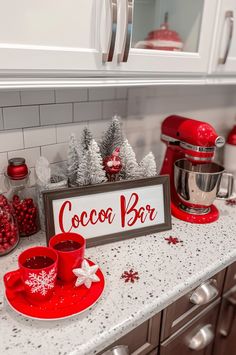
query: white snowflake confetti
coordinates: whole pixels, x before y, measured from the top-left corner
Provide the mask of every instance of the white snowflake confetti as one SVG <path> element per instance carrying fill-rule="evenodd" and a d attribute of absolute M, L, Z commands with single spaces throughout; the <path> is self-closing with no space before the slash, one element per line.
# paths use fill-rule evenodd
<path fill-rule="evenodd" d="M 90 288 L 93 281 L 94 282 L 99 282 L 100 280 L 96 273 L 98 269 L 98 265 L 94 265 L 90 266 L 86 259 L 82 263 L 81 268 L 73 269 L 73 273 L 77 276 L 77 279 L 75 285 L 76 287 L 81 285 L 83 284 L 88 288 Z"/>
<path fill-rule="evenodd" d="M 49 273 L 46 273 L 43 269 L 39 274 L 31 273 L 29 274 L 29 278 L 25 283 L 31 288 L 31 292 L 34 293 L 39 293 L 44 296 L 48 293 L 48 291 L 54 287 L 56 276 L 56 269 L 54 268 L 52 269 L 51 269 Z"/>

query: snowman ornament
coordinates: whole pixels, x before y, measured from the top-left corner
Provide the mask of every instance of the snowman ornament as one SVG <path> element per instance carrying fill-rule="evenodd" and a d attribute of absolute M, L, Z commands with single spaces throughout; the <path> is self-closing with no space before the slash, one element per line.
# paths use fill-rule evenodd
<path fill-rule="evenodd" d="M 108 180 L 111 181 L 115 181 L 122 167 L 121 159 L 119 155 L 120 153 L 120 148 L 118 147 L 113 151 L 112 155 L 108 156 L 103 160 L 104 168 L 107 174 Z"/>

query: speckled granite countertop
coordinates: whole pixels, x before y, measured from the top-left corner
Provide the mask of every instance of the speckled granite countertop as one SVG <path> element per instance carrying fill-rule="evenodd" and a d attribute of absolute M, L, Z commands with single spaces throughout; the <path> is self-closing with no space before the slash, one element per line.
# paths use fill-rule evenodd
<path fill-rule="evenodd" d="M 0 276 L 1 280 L 0 299 L 0 355 L 19 355 L 23 354 L 44 355 L 60 355 L 64 354 L 79 355 L 95 354 L 161 310 L 196 286 L 200 282 L 210 277 L 236 260 L 236 206 L 228 206 L 223 202 L 216 202 L 222 214 L 218 222 L 206 225 L 192 225 L 173 219 L 173 229 L 153 236 L 146 236 L 90 249 L 85 253 L 100 265 L 106 278 L 106 289 L 100 301 L 91 309 L 80 315 L 67 320 L 57 321 L 41 321 L 31 320 L 17 314 L 8 307 L 4 298 L 4 289 L 2 283 L 2 276 L 7 272 L 17 267 L 17 255 L 27 247 L 45 243 L 45 238 L 42 233 L 30 238 L 22 240 L 18 250 L 0 259 Z M 131 268 L 138 272 L 140 279 L 134 283 L 125 283 L 121 276 L 124 270 L 128 270 Z M 178 238 L 183 242 L 170 246 L 164 238 L 171 236 Z"/>

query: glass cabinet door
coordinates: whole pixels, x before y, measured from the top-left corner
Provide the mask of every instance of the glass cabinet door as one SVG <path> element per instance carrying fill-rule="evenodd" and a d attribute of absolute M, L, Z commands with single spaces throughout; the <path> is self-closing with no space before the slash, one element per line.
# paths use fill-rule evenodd
<path fill-rule="evenodd" d="M 213 37 L 214 26 L 216 19 L 216 13 L 219 0 L 119 0 L 121 8 L 121 28 L 125 28 L 128 30 L 121 37 L 124 41 L 120 48 L 126 48 L 126 56 L 121 56 L 117 58 L 125 58 L 126 60 L 120 60 L 120 64 L 119 69 L 125 71 L 179 73 L 193 74 L 198 73 L 207 73 Z M 131 31 L 129 53 L 127 56 L 127 46 L 124 45 L 129 37 Z M 130 5 L 125 10 L 125 4 Z"/>
<path fill-rule="evenodd" d="M 152 50 L 183 51 L 184 52 L 198 52 L 200 34 L 204 3 L 204 0 L 134 0 L 133 29 L 132 41 L 131 48 L 140 48 Z"/>

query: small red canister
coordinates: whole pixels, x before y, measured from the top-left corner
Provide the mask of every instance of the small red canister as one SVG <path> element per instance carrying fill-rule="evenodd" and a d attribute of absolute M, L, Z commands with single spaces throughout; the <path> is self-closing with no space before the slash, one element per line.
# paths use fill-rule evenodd
<path fill-rule="evenodd" d="M 7 168 L 7 175 L 10 179 L 15 180 L 23 179 L 27 177 L 29 172 L 28 173 L 28 168 L 26 164 L 25 163 L 25 159 L 23 158 L 18 157 L 16 158 L 9 159 L 8 164 L 9 164 Z"/>

